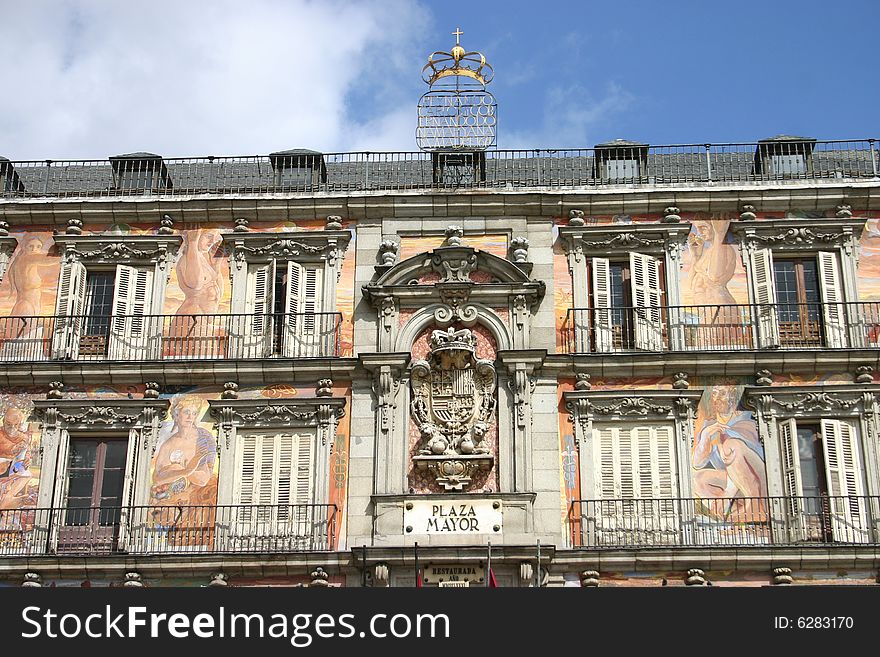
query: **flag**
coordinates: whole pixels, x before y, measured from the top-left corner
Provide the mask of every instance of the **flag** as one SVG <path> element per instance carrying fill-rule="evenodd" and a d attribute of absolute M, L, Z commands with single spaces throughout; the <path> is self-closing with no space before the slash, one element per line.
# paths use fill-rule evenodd
<path fill-rule="evenodd" d="M 493 570 L 490 566 L 488 576 L 488 586 L 491 588 L 497 588 L 498 586 Z"/>
<path fill-rule="evenodd" d="M 419 566 L 418 551 L 418 544 L 416 541 L 414 544 L 414 558 L 415 574 L 416 580 L 415 585 L 418 589 L 422 587 L 422 572 Z"/>
<path fill-rule="evenodd" d="M 423 587 L 421 571 L 419 569 L 416 574 L 416 587 L 419 588 Z"/>

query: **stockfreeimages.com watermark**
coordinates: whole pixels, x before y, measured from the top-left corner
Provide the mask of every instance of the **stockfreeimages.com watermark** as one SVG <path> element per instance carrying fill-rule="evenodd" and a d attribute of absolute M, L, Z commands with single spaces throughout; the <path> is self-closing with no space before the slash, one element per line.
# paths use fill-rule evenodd
<path fill-rule="evenodd" d="M 149 612 L 146 606 L 129 606 L 123 611 L 114 611 L 111 605 L 106 605 L 103 612 L 87 614 L 57 613 L 48 608 L 29 606 L 22 609 L 22 619 L 26 628 L 20 633 L 23 639 L 48 638 L 123 638 L 128 639 L 168 637 L 179 639 L 192 637 L 210 639 L 235 638 L 263 638 L 286 639 L 294 647 L 307 647 L 317 638 L 329 639 L 364 638 L 450 638 L 450 620 L 446 614 L 373 614 L 361 630 L 355 614 L 322 614 L 300 613 L 296 614 L 230 613 L 222 606 L 216 612 L 194 614 Z"/>

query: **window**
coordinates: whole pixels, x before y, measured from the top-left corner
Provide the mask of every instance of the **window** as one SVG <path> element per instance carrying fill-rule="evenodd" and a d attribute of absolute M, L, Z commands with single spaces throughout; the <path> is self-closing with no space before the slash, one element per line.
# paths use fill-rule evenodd
<path fill-rule="evenodd" d="M 617 422 L 613 423 L 593 423 L 594 467 L 598 493 L 596 538 L 598 546 L 606 542 L 614 545 L 676 542 L 679 530 L 677 495 L 678 483 L 674 441 L 674 428 L 672 424 L 635 424 Z"/>
<path fill-rule="evenodd" d="M 116 189 L 128 192 L 140 191 L 147 192 L 161 189 L 172 188 L 172 183 L 166 165 L 160 155 L 149 153 L 133 153 L 131 154 L 112 157 L 110 159 L 114 177 L 114 185 Z"/>
<path fill-rule="evenodd" d="M 789 154 L 774 154 L 769 156 L 769 171 L 771 175 L 780 176 L 787 176 L 805 174 L 807 171 L 806 158 L 803 153 L 791 153 Z"/>
<path fill-rule="evenodd" d="M 127 441 L 123 439 L 82 439 L 74 438 L 70 440 L 67 467 L 66 492 L 63 505 L 63 525 L 59 528 L 58 541 L 58 551 L 108 552 L 113 549 L 119 526 L 125 476 Z"/>
<path fill-rule="evenodd" d="M 154 272 L 152 267 L 135 267 L 121 264 L 112 269 L 88 269 L 81 262 L 73 262 L 62 268 L 57 297 L 55 335 L 53 343 L 53 357 L 74 359 L 80 356 L 106 356 L 114 360 L 142 360 L 148 358 L 161 332 L 156 318 L 151 317 Z"/>
<path fill-rule="evenodd" d="M 623 179 L 634 179 L 638 178 L 640 174 L 638 159 L 610 159 L 605 162 L 605 177 L 610 180 Z"/>
<path fill-rule="evenodd" d="M 798 347 L 843 347 L 847 345 L 846 326 L 847 307 L 844 301 L 838 253 L 833 251 L 819 251 L 808 256 L 788 256 L 783 252 L 777 255 L 770 249 L 755 249 L 751 256 L 751 273 L 759 347 L 793 346 Z"/>
<path fill-rule="evenodd" d="M 604 352 L 635 348 L 654 351 L 663 349 L 662 307 L 663 303 L 663 265 L 660 259 L 649 255 L 630 252 L 628 261 L 610 260 L 606 258 L 592 258 L 592 299 L 594 335 L 593 339 L 597 351 Z"/>
<path fill-rule="evenodd" d="M 315 518 L 314 495 L 314 462 L 315 436 L 310 433 L 244 433 L 239 435 L 240 441 L 236 456 L 235 504 L 242 505 L 238 512 L 238 532 L 240 536 L 292 541 L 293 545 L 300 542 L 304 546 L 309 543 Z"/>
<path fill-rule="evenodd" d="M 810 420 L 786 419 L 779 422 L 783 467 L 783 482 L 788 501 L 787 509 L 796 536 L 801 540 L 866 542 L 871 532 L 867 522 L 867 512 L 857 425 L 849 420 L 828 419 Z"/>
<path fill-rule="evenodd" d="M 246 357 L 256 358 L 280 355 L 287 357 L 301 357 L 316 356 L 327 352 L 327 341 L 332 335 L 332 330 L 322 314 L 323 263 L 302 264 L 292 261 L 285 262 L 273 260 L 268 263 L 253 263 L 248 266 L 247 292 L 245 310 L 249 324 L 248 338 L 245 344 Z"/>

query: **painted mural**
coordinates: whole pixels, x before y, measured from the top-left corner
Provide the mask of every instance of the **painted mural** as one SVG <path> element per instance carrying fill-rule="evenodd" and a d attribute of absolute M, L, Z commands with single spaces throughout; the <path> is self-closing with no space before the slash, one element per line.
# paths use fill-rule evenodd
<path fill-rule="evenodd" d="M 696 417 L 692 453 L 693 476 L 692 481 L 694 496 L 702 501 L 704 514 L 709 518 L 722 521 L 751 522 L 766 520 L 766 511 L 764 499 L 767 495 L 767 483 L 764 451 L 752 413 L 739 407 L 743 387 L 734 385 L 714 385 L 706 388 L 701 399 Z"/>
<path fill-rule="evenodd" d="M 55 300 L 59 271 L 59 260 L 50 228 L 38 226 L 28 232 L 11 232 L 10 235 L 18 239 L 18 245 L 11 257 L 7 271 L 0 283 L 0 317 L 28 317 L 53 315 L 55 311 Z M 22 323 L 4 320 L 3 330 L 0 334 L 1 338 L 10 338 L 21 337 Z"/>
<path fill-rule="evenodd" d="M 6 515 L 0 523 L 6 528 L 8 520 L 17 525 L 21 518 L 20 514 L 4 514 L 10 510 L 19 509 L 36 506 L 39 483 L 39 468 L 35 462 L 35 457 L 39 451 L 39 428 L 28 422 L 33 406 L 27 394 L 2 394 L 0 398 L 0 455 L 0 516 Z"/>
<path fill-rule="evenodd" d="M 484 235 L 465 235 L 462 240 L 463 245 L 487 252 L 502 258 L 508 258 L 508 240 L 506 234 L 486 234 Z M 438 235 L 425 237 L 404 237 L 400 238 L 399 257 L 401 261 L 413 256 L 431 251 L 443 245 L 445 237 Z"/>

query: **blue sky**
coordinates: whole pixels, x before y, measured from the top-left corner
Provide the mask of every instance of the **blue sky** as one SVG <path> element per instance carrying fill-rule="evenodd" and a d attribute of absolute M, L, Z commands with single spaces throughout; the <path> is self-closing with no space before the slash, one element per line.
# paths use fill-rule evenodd
<path fill-rule="evenodd" d="M 426 87 L 418 75 L 428 53 L 453 45 L 452 30 L 462 27 L 464 47 L 483 51 L 497 72 L 491 88 L 499 103 L 499 148 L 582 147 L 619 137 L 659 144 L 748 141 L 783 133 L 830 139 L 880 137 L 876 124 L 880 83 L 876 60 L 880 2 L 849 0 L 825 2 L 787 0 L 728 3 L 685 1 L 562 2 L 558 0 L 456 3 L 421 0 L 216 0 L 201 2 L 152 0 L 149 13 L 138 4 L 111 0 L 0 0 L 0 39 L 6 55 L 4 120 L 0 124 L 0 155 L 15 159 L 99 158 L 143 149 L 168 156 L 256 154 L 300 146 L 328 151 L 413 150 L 417 100 Z"/>

